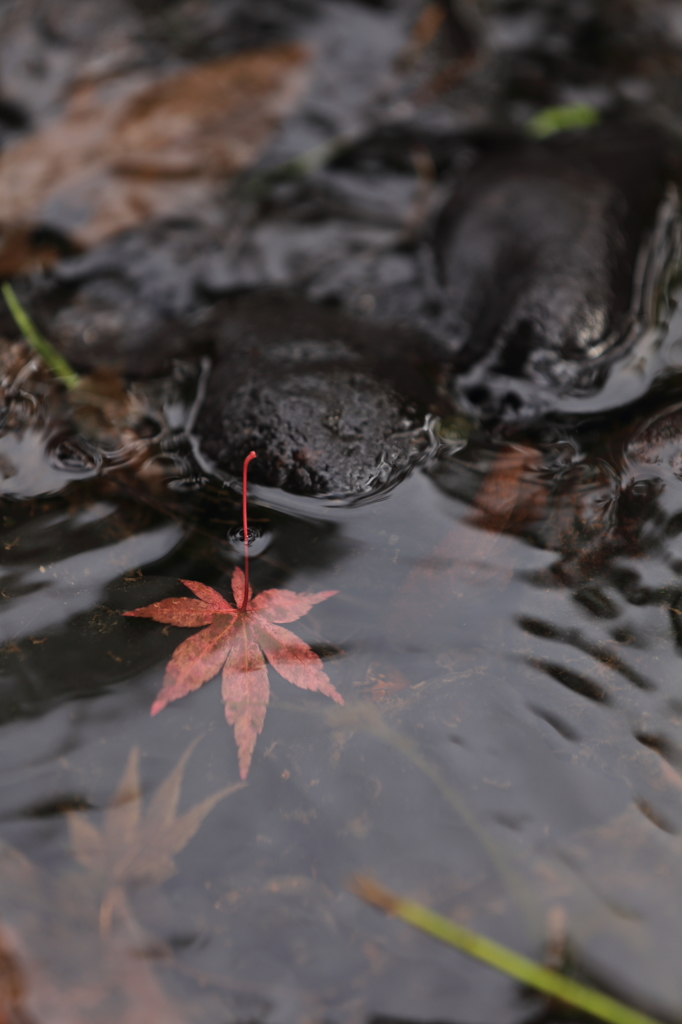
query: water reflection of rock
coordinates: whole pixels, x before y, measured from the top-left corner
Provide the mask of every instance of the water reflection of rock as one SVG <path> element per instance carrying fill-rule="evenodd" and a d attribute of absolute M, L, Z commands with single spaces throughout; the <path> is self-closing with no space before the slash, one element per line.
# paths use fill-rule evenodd
<path fill-rule="evenodd" d="M 608 438 L 603 435 L 601 418 L 585 419 L 576 430 L 555 425 L 540 426 L 538 436 L 525 431 L 494 447 L 472 444 L 464 454 L 434 467 L 434 478 L 442 488 L 474 505 L 469 521 L 481 530 L 513 534 L 559 555 L 546 579 L 553 578 L 558 586 L 583 587 L 608 572 L 610 563 L 622 558 L 636 559 L 652 556 L 666 563 L 675 574 L 679 565 L 674 547 L 682 498 L 680 463 L 682 424 L 675 387 L 669 405 L 651 414 L 652 399 L 629 411 L 629 425 L 619 425 Z M 634 604 L 651 596 L 651 589 L 638 590 L 626 572 L 620 582 Z M 664 405 L 661 393 L 656 404 Z"/>
<path fill-rule="evenodd" d="M 677 731 L 666 722 L 659 691 L 666 693 L 671 709 L 678 706 L 669 686 L 681 635 L 679 613 L 682 602 L 677 545 L 682 500 L 679 403 L 675 401 L 664 412 L 639 412 L 617 436 L 602 440 L 598 422 L 591 433 L 588 423 L 581 425 L 585 447 L 580 449 L 575 435 L 551 442 L 520 442 L 499 449 L 491 459 L 490 449 L 469 452 L 434 472 L 440 487 L 473 503 L 474 509 L 438 546 L 439 558 L 450 558 L 453 581 L 509 586 L 512 576 L 547 595 L 547 609 L 529 614 L 519 609 L 513 618 L 530 639 L 527 662 L 584 699 L 609 706 L 628 693 L 627 702 L 638 708 L 632 728 L 638 741 L 670 765 L 670 780 L 682 787 L 682 743 Z M 509 548 L 513 536 L 551 558 L 533 567 Z M 482 532 L 476 545 L 463 550 L 460 536 L 464 529 L 472 540 L 471 525 Z M 563 653 L 570 649 L 577 653 L 567 661 Z M 570 735 L 571 726 L 556 725 Z M 506 575 L 499 568 L 509 565 Z"/>

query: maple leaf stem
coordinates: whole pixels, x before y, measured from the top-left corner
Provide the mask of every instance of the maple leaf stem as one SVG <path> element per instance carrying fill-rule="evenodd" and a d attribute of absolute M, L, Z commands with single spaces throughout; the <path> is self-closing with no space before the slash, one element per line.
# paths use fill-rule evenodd
<path fill-rule="evenodd" d="M 248 526 L 247 501 L 247 485 L 248 467 L 250 463 L 257 457 L 255 452 L 251 451 L 245 458 L 243 464 L 242 512 L 243 524 L 244 550 L 244 591 L 239 611 L 244 612 L 247 606 L 249 597 L 249 549 Z"/>

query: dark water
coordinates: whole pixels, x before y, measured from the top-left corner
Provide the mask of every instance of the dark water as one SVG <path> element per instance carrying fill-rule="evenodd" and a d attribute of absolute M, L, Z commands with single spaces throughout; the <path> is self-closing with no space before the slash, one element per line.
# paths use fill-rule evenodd
<path fill-rule="evenodd" d="M 345 706 L 293 687 L 270 669 L 272 696 L 246 785 L 227 793 L 181 838 L 164 839 L 156 791 L 191 745 L 179 799 L 179 814 L 239 781 L 235 741 L 225 722 L 217 678 L 150 718 L 166 662 L 188 631 L 120 616 L 121 612 L 184 593 L 179 579 L 202 581 L 229 598 L 233 568 L 242 565 L 239 487 L 202 463 L 185 431 L 202 377 L 196 362 L 133 387 L 134 438 L 115 443 L 71 422 L 60 398 L 0 437 L 0 674 L 0 952 L 7 963 L 6 1020 L 33 1024 L 235 1022 L 359 1024 L 374 1019 L 489 1024 L 558 1019 L 561 1012 L 514 982 L 366 907 L 348 888 L 354 873 L 366 874 L 539 961 L 563 969 L 664 1020 L 682 1021 L 682 472 L 682 318 L 667 292 L 635 344 L 613 365 L 603 389 L 586 397 L 562 398 L 535 420 L 497 432 L 474 425 L 465 446 L 448 442 L 448 424 L 431 424 L 433 445 L 419 468 L 395 486 L 356 503 L 295 496 L 260 485 L 250 489 L 253 590 L 339 591 L 290 627 L 319 654 Z M 515 124 L 580 75 L 547 46 L 545 79 L 527 73 L 540 98 L 519 94 L 504 61 L 528 62 L 548 37 L 569 36 L 571 5 L 501 6 L 490 15 L 488 46 L 502 54 L 476 95 L 465 92 L 448 116 L 479 117 L 482 101 Z M 150 4 L 152 52 L 204 56 L 281 37 L 276 5 L 251 18 L 237 7 L 216 27 L 188 37 L 183 4 L 170 27 Z M 173 250 L 159 272 L 165 235 L 150 236 L 133 235 L 139 296 L 195 308 L 225 268 Z M 332 89 L 278 137 L 277 160 L 352 128 L 370 86 L 340 61 L 348 90 Z M 587 31 L 576 52 L 588 88 L 617 92 L 614 81 L 647 82 L 623 57 L 637 48 L 615 16 L 613 69 L 594 73 L 604 55 Z M 408 14 L 352 4 L 354 30 L 372 53 L 398 47 Z M 299 225 L 270 224 L 271 242 L 287 233 L 316 261 L 323 219 L 299 236 Z M 46 73 L 42 93 L 25 89 L 36 125 L 52 101 Z M 345 280 L 331 296 L 352 306 L 366 293 L 363 281 Z M 338 254 L 360 223 L 338 219 L 329 248 Z M 309 298 L 329 299 L 329 281 L 307 275 Z M 288 28 L 307 17 L 307 4 L 282 4 Z M 386 240 L 373 225 L 365 271 Z M 675 85 L 651 72 L 652 89 L 670 96 Z M 130 757 L 139 750 L 139 789 Z M 678 5 L 661 5 L 674 25 Z M 339 4 L 333 30 L 343 35 Z"/>
<path fill-rule="evenodd" d="M 177 874 L 161 885 L 147 878 L 127 888 L 138 936 L 123 917 L 115 940 L 156 978 L 184 1020 L 363 1020 L 375 1015 L 424 1020 L 499 1021 L 530 1019 L 542 1005 L 513 983 L 365 908 L 346 888 L 352 873 L 365 872 L 542 961 L 552 945 L 576 970 L 620 996 L 675 1020 L 681 1007 L 679 902 L 682 769 L 678 517 L 682 496 L 677 476 L 631 458 L 630 478 L 657 480 L 656 498 L 635 499 L 622 451 L 603 452 L 583 424 L 584 451 L 566 427 L 554 427 L 555 439 L 506 446 L 474 441 L 458 455 L 445 454 L 376 501 L 349 507 L 253 488 L 254 589 L 339 590 L 292 628 L 321 654 L 346 707 L 296 690 L 272 672 L 272 698 L 246 787 L 220 802 L 177 858 Z M 109 938 L 98 925 L 104 883 L 75 862 L 63 812 L 88 810 L 98 825 L 134 744 L 141 750 L 141 791 L 146 802 L 192 740 L 199 739 L 183 783 L 181 809 L 238 780 L 235 744 L 223 719 L 217 679 L 152 719 L 147 714 L 170 654 L 185 631 L 119 617 L 121 612 L 182 591 L 177 578 L 202 580 L 228 596 L 232 567 L 240 562 L 237 499 L 168 491 L 175 516 L 124 495 L 106 480 L 67 483 L 42 454 L 42 437 L 4 437 L 2 456 L 22 465 L 3 485 L 2 671 L 3 919 L 38 994 L 36 1020 L 85 1020 L 87 987 L 130 990 L 149 1019 L 165 1019 L 142 982 L 107 964 Z M 40 880 L 15 880 L 19 853 L 29 859 Z M 610 537 L 604 508 L 621 527 Z M 672 362 L 676 339 L 674 320 L 667 351 Z M 47 975 L 62 995 L 45 993 Z"/>

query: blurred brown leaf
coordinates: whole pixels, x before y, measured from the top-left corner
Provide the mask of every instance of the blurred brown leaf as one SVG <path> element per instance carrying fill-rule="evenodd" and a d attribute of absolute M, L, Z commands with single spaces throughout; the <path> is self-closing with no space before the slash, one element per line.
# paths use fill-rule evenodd
<path fill-rule="evenodd" d="M 0 153 L 0 231 L 5 231 L 5 246 L 0 235 L 0 262 L 6 273 L 18 271 L 6 246 L 16 245 L 16 229 L 40 225 L 56 229 L 76 244 L 87 247 L 146 218 L 195 211 L 214 198 L 215 183 L 237 174 L 256 161 L 282 117 L 293 109 L 305 86 L 309 51 L 300 44 L 290 43 L 242 53 L 197 66 L 153 84 L 132 76 L 98 84 L 85 84 L 75 91 L 62 117 Z M 21 246 L 17 255 L 27 258 Z"/>

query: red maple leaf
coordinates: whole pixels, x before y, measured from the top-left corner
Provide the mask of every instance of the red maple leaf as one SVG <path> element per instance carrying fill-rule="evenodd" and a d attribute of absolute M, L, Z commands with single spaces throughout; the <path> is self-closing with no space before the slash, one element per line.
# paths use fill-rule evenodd
<path fill-rule="evenodd" d="M 246 779 L 257 737 L 262 730 L 270 694 L 265 657 L 281 676 L 298 687 L 323 693 L 339 704 L 345 703 L 324 672 L 321 659 L 306 643 L 279 624 L 296 620 L 308 612 L 312 606 L 325 600 L 338 592 L 298 593 L 284 589 L 269 589 L 253 598 L 251 588 L 244 602 L 244 572 L 236 567 L 231 582 L 236 608 L 212 588 L 196 581 L 181 581 L 197 598 L 169 598 L 123 614 L 127 616 L 145 617 L 176 626 L 202 626 L 207 627 L 182 642 L 175 650 L 167 666 L 162 688 L 151 708 L 151 715 L 157 714 L 170 702 L 196 690 L 222 670 L 222 694 L 227 722 L 234 727 L 241 778 Z"/>

